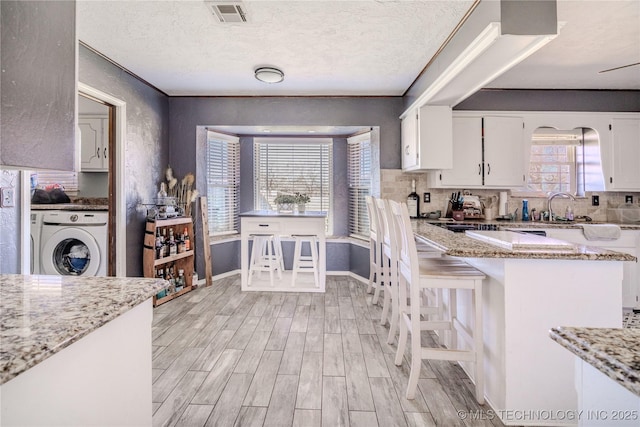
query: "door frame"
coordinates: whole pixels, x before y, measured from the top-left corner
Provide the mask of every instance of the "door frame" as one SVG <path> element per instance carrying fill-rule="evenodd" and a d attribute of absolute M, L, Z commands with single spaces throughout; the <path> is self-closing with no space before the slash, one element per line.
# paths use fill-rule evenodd
<path fill-rule="evenodd" d="M 126 102 L 81 82 L 78 82 L 78 93 L 83 93 L 113 106 L 115 118 L 115 128 L 113 134 L 113 147 L 115 150 L 115 158 L 110 155 L 110 173 L 115 179 L 112 196 L 109 203 L 110 214 L 110 218 L 115 218 L 115 257 L 110 257 L 115 263 L 115 275 L 118 277 L 126 277 L 126 204 L 125 181 L 124 167 L 126 132 Z"/>

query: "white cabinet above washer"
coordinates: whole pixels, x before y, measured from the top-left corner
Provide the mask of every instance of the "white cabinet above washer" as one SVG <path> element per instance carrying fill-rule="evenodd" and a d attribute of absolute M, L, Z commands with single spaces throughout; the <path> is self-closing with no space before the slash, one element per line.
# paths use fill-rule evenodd
<path fill-rule="evenodd" d="M 108 116 L 81 116 L 77 119 L 81 134 L 81 172 L 108 172 L 109 168 L 108 154 L 109 142 L 109 120 Z"/>

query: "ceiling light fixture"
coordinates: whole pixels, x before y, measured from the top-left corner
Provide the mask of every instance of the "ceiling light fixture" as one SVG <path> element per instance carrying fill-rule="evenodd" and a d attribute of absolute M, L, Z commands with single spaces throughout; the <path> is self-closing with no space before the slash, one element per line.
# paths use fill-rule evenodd
<path fill-rule="evenodd" d="M 259 80 L 266 83 L 278 83 L 284 81 L 284 73 L 280 70 L 276 68 L 270 67 L 260 67 L 255 70 L 255 78 Z"/>

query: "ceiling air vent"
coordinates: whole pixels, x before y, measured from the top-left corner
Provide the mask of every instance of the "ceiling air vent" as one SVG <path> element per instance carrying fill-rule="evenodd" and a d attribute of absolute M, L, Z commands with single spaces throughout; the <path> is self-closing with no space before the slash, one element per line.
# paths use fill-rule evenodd
<path fill-rule="evenodd" d="M 240 1 L 205 1 L 205 2 L 211 11 L 218 19 L 222 23 L 238 23 L 247 22 L 247 16 L 244 7 Z"/>

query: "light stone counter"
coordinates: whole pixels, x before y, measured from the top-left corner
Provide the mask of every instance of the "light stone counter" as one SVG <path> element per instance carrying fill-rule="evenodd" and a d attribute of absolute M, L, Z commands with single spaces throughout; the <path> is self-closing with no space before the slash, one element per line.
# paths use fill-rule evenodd
<path fill-rule="evenodd" d="M 134 278 L 50 276 L 0 275 L 0 385 L 5 383 L 33 367 L 150 298 L 169 285 L 165 280 Z"/>
<path fill-rule="evenodd" d="M 636 395 L 640 397 L 640 330 L 636 329 L 565 327 L 551 328 L 550 335 L 552 339 Z"/>
<path fill-rule="evenodd" d="M 467 236 L 463 233 L 456 233 L 431 224 L 423 220 L 411 220 L 414 233 L 422 237 L 435 247 L 443 251 L 446 255 L 467 258 L 490 258 L 547 259 L 572 260 L 633 261 L 637 260 L 634 256 L 627 254 L 589 246 L 575 245 L 574 251 L 548 249 L 509 249 L 493 245 Z"/>

